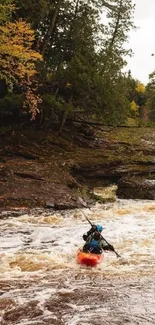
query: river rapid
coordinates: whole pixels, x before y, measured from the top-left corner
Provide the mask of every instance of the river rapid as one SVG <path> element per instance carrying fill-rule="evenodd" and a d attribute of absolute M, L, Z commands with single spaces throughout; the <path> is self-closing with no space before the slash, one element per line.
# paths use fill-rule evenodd
<path fill-rule="evenodd" d="M 97 325 L 106 325 L 143 324 L 148 325 L 155 324 L 155 201 L 116 200 L 117 202 L 103 205 L 99 204 L 89 209 L 60 212 L 53 212 L 37 209 L 28 214 L 24 213 L 13 215 L 8 211 L 2 212 L 0 216 L 0 258 L 0 324 L 5 325 Z M 115 248 L 122 258 L 117 258 L 113 252 L 105 252 L 103 262 L 95 268 L 82 267 L 76 263 L 76 252 L 83 243 L 82 234 L 89 229 L 89 225 L 84 216 L 83 211 L 95 224 L 102 224 L 104 228 L 103 235 Z"/>

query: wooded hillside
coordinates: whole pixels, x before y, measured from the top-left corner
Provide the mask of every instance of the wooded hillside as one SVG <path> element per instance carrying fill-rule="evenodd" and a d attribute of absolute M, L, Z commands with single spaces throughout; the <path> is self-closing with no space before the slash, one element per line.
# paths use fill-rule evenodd
<path fill-rule="evenodd" d="M 81 123 L 85 121 L 95 123 L 102 123 L 106 125 L 120 125 L 128 123 L 129 119 L 136 121 L 140 118 L 148 120 L 149 110 L 153 119 L 154 103 L 154 77 L 152 73 L 149 85 L 145 88 L 139 81 L 133 79 L 130 72 L 123 73 L 127 56 L 131 54 L 131 50 L 127 48 L 127 43 L 129 32 L 134 26 L 133 19 L 134 7 L 131 0 L 41 0 L 1 0 L 0 9 L 0 109 L 1 125 L 11 117 L 11 122 L 26 118 L 38 121 L 40 126 L 51 127 L 55 124 L 60 133 L 66 122 L 77 121 Z"/>

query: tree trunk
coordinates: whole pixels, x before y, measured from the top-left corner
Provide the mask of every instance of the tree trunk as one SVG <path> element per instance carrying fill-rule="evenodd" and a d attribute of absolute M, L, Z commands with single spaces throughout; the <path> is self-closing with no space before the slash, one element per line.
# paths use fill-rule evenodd
<path fill-rule="evenodd" d="M 107 65 L 108 61 L 108 58 L 113 48 L 114 42 L 115 42 L 115 38 L 116 38 L 119 27 L 119 23 L 121 18 L 122 6 L 122 0 L 120 0 L 119 6 L 118 13 L 116 21 L 115 27 L 112 38 L 109 45 L 107 52 L 106 58 L 104 66 L 104 73 L 106 70 Z"/>
<path fill-rule="evenodd" d="M 44 56 L 49 40 L 52 35 L 55 28 L 57 19 L 59 14 L 60 7 L 62 0 L 58 0 L 57 7 L 56 5 L 55 11 L 53 15 L 54 16 L 49 18 L 52 18 L 50 24 L 49 28 L 46 35 L 42 49 L 41 54 Z M 52 15 L 52 5 L 50 5 L 50 14 L 48 15 Z"/>
<path fill-rule="evenodd" d="M 61 134 L 64 126 L 66 122 L 68 114 L 68 110 L 64 111 L 61 123 L 60 128 L 58 134 Z M 68 103 L 71 103 L 73 98 L 73 93 L 72 93 L 68 101 Z"/>

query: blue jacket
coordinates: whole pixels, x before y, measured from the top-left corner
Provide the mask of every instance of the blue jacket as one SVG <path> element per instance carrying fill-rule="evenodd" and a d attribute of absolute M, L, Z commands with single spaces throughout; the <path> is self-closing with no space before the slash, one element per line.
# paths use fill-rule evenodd
<path fill-rule="evenodd" d="M 93 239 L 92 239 L 89 244 L 89 248 L 99 247 L 99 242 L 97 240 Z"/>

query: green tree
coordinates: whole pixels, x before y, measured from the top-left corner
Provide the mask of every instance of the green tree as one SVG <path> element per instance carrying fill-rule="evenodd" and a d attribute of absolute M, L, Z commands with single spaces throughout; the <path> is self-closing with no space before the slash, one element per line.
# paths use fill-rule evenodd
<path fill-rule="evenodd" d="M 149 120 L 154 121 L 155 121 L 155 71 L 153 72 L 149 75 L 149 81 L 146 87 L 146 105 L 148 112 Z"/>
<path fill-rule="evenodd" d="M 83 1 L 77 0 L 40 0 L 37 2 L 34 0 L 15 0 L 15 3 L 18 8 L 14 16 L 15 19 L 22 18 L 32 25 L 35 31 L 35 40 L 32 48 L 42 53 L 44 60 L 37 65 L 41 75 L 40 84 L 40 91 L 46 103 L 46 110 L 45 115 L 49 117 L 51 111 L 51 118 L 56 120 L 62 128 L 67 118 L 71 119 L 96 119 L 106 123 L 119 124 L 127 118 L 129 107 L 126 95 L 126 82 L 122 73 L 122 69 L 125 64 L 125 56 L 129 54 L 129 51 L 125 49 L 124 44 L 127 40 L 129 30 L 133 27 L 132 17 L 133 9 L 132 0 L 106 0 L 87 0 Z M 107 23 L 101 24 L 101 13 L 106 9 L 107 15 Z M 42 108 L 42 118 L 44 118 L 44 102 Z M 49 114 L 47 114 L 47 102 L 49 102 Z"/>

